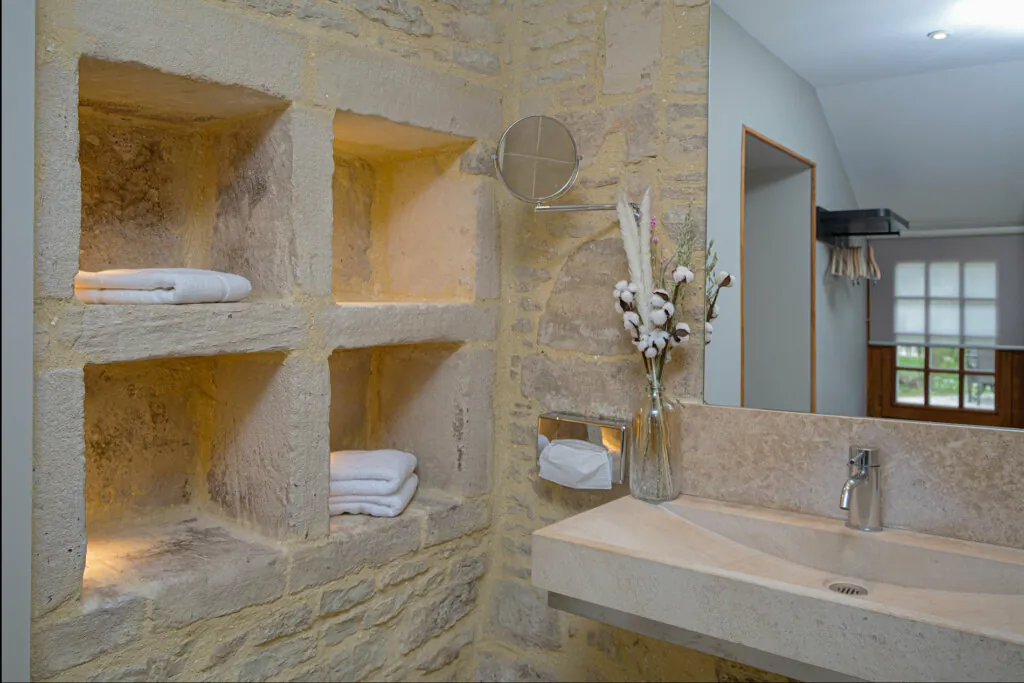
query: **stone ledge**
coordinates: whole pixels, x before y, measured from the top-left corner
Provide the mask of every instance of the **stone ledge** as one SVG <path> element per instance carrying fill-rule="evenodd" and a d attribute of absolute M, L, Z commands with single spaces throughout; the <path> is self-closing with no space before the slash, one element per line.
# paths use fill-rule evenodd
<path fill-rule="evenodd" d="M 109 363 L 167 357 L 177 357 L 292 350 L 300 348 L 306 344 L 306 318 L 299 306 L 278 302 L 242 302 L 223 304 L 161 305 L 86 305 L 69 307 L 59 321 L 53 334 L 59 342 L 82 354 L 92 363 Z"/>
<path fill-rule="evenodd" d="M 434 342 L 461 342 L 495 339 L 497 332 L 497 306 L 468 303 L 368 303 L 339 303 L 318 315 L 317 326 L 330 348 L 346 349 Z"/>
<path fill-rule="evenodd" d="M 195 515 L 187 507 L 150 522 L 107 533 L 90 532 L 83 584 L 83 612 L 109 609 L 110 602 L 136 596 L 147 598 L 152 604 L 153 629 L 157 631 L 178 628 L 201 620 L 235 612 L 247 607 L 272 601 L 284 594 L 286 563 L 281 549 L 247 533 L 228 528 L 216 520 Z"/>

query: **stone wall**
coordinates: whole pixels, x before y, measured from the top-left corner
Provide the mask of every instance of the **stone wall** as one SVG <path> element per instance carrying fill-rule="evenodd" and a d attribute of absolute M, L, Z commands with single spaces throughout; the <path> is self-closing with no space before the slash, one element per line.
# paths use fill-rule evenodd
<path fill-rule="evenodd" d="M 642 368 L 612 305 L 613 284 L 628 275 L 613 212 L 534 215 L 529 207 L 504 194 L 499 202 L 502 231 L 502 301 L 496 386 L 495 515 L 486 593 L 488 612 L 476 670 L 477 680 L 776 680 L 771 675 L 690 650 L 552 610 L 530 581 L 530 535 L 534 530 L 627 493 L 621 485 L 607 493 L 570 491 L 537 478 L 536 427 L 538 414 L 554 410 L 610 416 L 629 416 L 642 388 Z M 580 0 L 525 0 L 511 3 L 506 33 L 512 55 L 503 104 L 506 122 L 531 114 L 549 114 L 566 123 L 576 138 L 583 158 L 578 185 L 562 202 L 613 202 L 619 186 L 627 186 L 635 197 L 650 185 L 655 213 L 662 228 L 680 224 L 691 205 L 703 250 L 706 143 L 708 4 L 702 0 L 618 1 L 603 4 Z M 701 396 L 703 347 L 693 342 L 676 355 L 667 381 L 673 396 Z M 698 283 L 684 301 L 696 340 L 702 339 L 703 291 Z M 701 250 L 693 258 L 703 267 Z"/>
<path fill-rule="evenodd" d="M 483 617 L 479 597 L 488 560 L 499 262 L 493 180 L 486 175 L 485 143 L 499 135 L 504 6 L 491 0 L 424 2 L 401 0 L 138 0 L 40 0 L 37 38 L 36 415 L 33 501 L 33 678 L 62 680 L 443 680 L 471 678 Z M 253 296 L 243 303 L 184 306 L 82 306 L 72 295 L 77 270 L 153 266 L 214 268 L 240 273 L 253 282 Z M 399 518 L 328 517 L 329 449 L 370 445 L 402 447 L 420 453 L 421 489 Z"/>

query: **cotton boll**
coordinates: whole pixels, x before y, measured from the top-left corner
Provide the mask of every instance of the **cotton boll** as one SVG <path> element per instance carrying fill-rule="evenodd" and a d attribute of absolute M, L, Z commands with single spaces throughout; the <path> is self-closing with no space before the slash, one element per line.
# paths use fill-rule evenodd
<path fill-rule="evenodd" d="M 708 323 L 705 326 L 705 344 L 709 344 L 711 342 L 713 333 L 713 328 L 712 324 Z"/>
<path fill-rule="evenodd" d="M 716 303 L 712 308 L 709 317 L 711 321 L 718 318 L 720 310 L 719 307 Z"/>
<path fill-rule="evenodd" d="M 659 351 L 656 347 L 648 347 L 644 352 L 645 357 L 652 359 L 656 357 Z"/>
<path fill-rule="evenodd" d="M 719 287 L 726 288 L 732 287 L 737 281 L 736 277 L 723 270 L 718 272 L 716 279 L 716 283 Z"/>
<path fill-rule="evenodd" d="M 638 291 L 638 286 L 634 283 L 630 282 L 627 287 L 627 290 L 635 295 Z"/>
<path fill-rule="evenodd" d="M 664 309 L 656 308 L 651 313 L 651 321 L 656 325 L 663 325 L 667 323 L 669 316 Z"/>
<path fill-rule="evenodd" d="M 674 315 L 675 309 L 674 305 L 670 301 L 664 305 L 663 309 L 669 318 Z"/>
<path fill-rule="evenodd" d="M 691 331 L 690 327 L 686 322 L 681 322 L 676 325 L 672 335 L 673 344 L 679 344 L 688 341 Z"/>
<path fill-rule="evenodd" d="M 626 312 L 623 316 L 623 322 L 625 330 L 630 330 L 639 328 L 640 322 L 638 314 L 634 312 Z"/>
<path fill-rule="evenodd" d="M 629 283 L 625 280 L 621 280 L 615 284 L 615 290 L 619 291 L 623 291 L 627 289 Z"/>
<path fill-rule="evenodd" d="M 657 336 L 653 341 L 655 346 L 659 351 L 665 348 L 667 344 L 667 340 L 661 336 Z"/>
<path fill-rule="evenodd" d="M 680 265 L 673 271 L 673 280 L 678 283 L 687 284 L 693 282 L 694 278 L 693 272 L 685 266 Z"/>
<path fill-rule="evenodd" d="M 633 303 L 634 299 L 634 294 L 627 290 L 622 292 L 620 296 L 620 300 L 625 303 L 629 304 Z"/>

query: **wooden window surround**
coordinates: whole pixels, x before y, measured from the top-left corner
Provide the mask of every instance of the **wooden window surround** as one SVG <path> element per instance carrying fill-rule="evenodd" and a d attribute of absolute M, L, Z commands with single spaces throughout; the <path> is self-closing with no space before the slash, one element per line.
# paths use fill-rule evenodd
<path fill-rule="evenodd" d="M 994 372 L 983 372 L 964 368 L 964 349 L 959 350 L 959 369 L 929 369 L 930 362 L 925 361 L 925 396 L 923 405 L 896 402 L 898 361 L 896 348 L 891 346 L 868 346 L 868 416 L 876 417 L 1024 429 L 1024 351 L 1007 351 L 999 350 L 995 352 Z M 995 377 L 995 410 L 983 410 L 963 407 L 963 375 L 986 375 Z M 930 375 L 935 372 L 956 374 L 960 385 L 958 407 L 928 406 Z"/>

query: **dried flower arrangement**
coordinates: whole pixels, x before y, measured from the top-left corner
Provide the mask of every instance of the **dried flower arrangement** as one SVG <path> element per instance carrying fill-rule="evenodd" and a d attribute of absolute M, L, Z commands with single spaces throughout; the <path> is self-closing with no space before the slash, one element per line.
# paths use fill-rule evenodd
<path fill-rule="evenodd" d="M 647 189 L 640 204 L 629 204 L 621 194 L 617 206 L 621 234 L 629 271 L 629 280 L 618 281 L 613 294 L 623 318 L 623 326 L 631 334 L 633 342 L 642 355 L 648 377 L 652 382 L 659 383 L 665 363 L 671 359 L 671 348 L 688 341 L 691 333 L 690 325 L 678 319 L 685 287 L 693 282 L 692 257 L 695 237 L 692 228 L 692 212 L 688 211 L 682 225 L 670 235 L 675 247 L 670 256 L 663 255 L 661 241 L 656 233 L 657 223 L 650 213 L 650 193 Z"/>
<path fill-rule="evenodd" d="M 716 271 L 718 263 L 718 254 L 714 247 L 714 240 L 712 239 L 708 246 L 705 272 L 706 276 L 705 299 L 705 344 L 710 344 L 713 333 L 713 327 L 712 322 L 719 316 L 718 298 L 722 288 L 728 288 L 733 286 L 737 280 L 735 276 L 725 271 Z"/>

